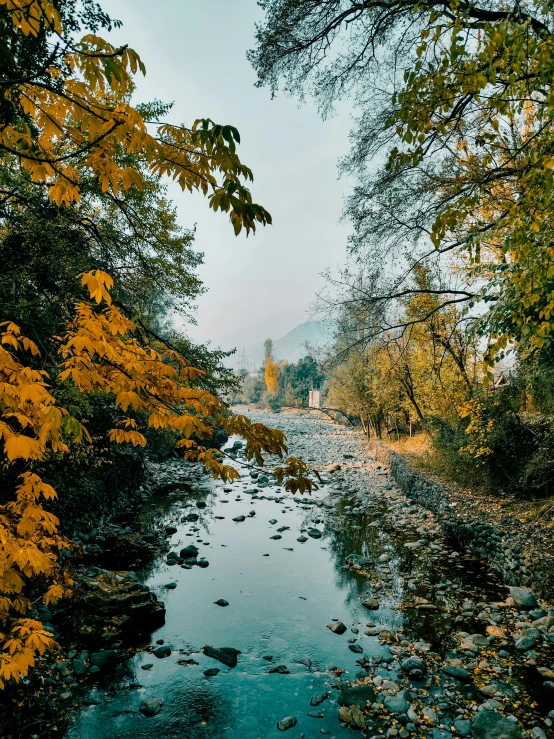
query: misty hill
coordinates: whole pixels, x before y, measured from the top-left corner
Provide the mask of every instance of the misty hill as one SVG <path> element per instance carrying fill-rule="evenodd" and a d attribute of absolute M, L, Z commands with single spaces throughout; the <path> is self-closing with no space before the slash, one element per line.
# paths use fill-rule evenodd
<path fill-rule="evenodd" d="M 297 326 L 284 336 L 274 340 L 274 359 L 295 363 L 307 354 L 305 347 L 306 342 L 313 346 L 324 347 L 330 342 L 331 338 L 329 327 L 325 323 L 318 321 L 307 321 Z M 259 342 L 245 349 L 247 361 L 255 363 L 257 369 L 263 363 L 265 354 L 263 342 Z M 240 358 L 241 352 L 240 348 L 236 356 Z M 266 338 L 274 338 L 270 336 Z"/>

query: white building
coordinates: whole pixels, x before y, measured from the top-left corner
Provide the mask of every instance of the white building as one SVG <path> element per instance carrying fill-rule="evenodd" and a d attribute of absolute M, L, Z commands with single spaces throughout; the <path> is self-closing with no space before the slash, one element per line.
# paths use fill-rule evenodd
<path fill-rule="evenodd" d="M 319 390 L 311 390 L 309 393 L 309 408 L 321 408 L 321 396 Z"/>

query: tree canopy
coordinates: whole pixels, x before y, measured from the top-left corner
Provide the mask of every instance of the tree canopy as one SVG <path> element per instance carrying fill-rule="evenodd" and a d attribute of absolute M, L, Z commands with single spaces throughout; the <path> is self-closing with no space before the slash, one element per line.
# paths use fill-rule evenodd
<path fill-rule="evenodd" d="M 450 265 L 452 275 L 439 291 L 443 304 L 476 307 L 476 327 L 489 341 L 487 360 L 492 364 L 514 343 L 522 353 L 549 354 L 553 335 L 554 261 L 549 235 L 552 224 L 553 152 L 553 54 L 554 4 L 549 0 L 519 2 L 455 0 L 341 0 L 335 3 L 324 0 L 261 0 L 266 19 L 257 28 L 257 48 L 249 54 L 260 82 L 276 92 L 281 84 L 289 93 L 314 95 L 325 115 L 339 98 L 351 96 L 360 110 L 352 136 L 352 149 L 341 165 L 342 171 L 356 175 L 357 184 L 345 210 L 353 225 L 351 246 L 354 257 L 389 268 L 389 278 L 370 297 L 374 300 L 417 293 L 414 266 L 432 261 Z"/>

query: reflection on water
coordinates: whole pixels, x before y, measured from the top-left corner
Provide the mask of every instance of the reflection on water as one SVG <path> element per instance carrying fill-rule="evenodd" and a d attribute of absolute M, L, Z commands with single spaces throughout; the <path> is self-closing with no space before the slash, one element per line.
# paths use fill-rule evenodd
<path fill-rule="evenodd" d="M 371 620 L 376 630 L 403 628 L 406 638 L 429 641 L 437 652 L 441 652 L 441 635 L 450 628 L 448 613 L 401 610 L 402 598 L 416 594 L 428 595 L 442 578 L 457 583 L 443 597 L 460 597 L 479 586 L 486 597 L 498 597 L 494 587 L 483 582 L 477 565 L 455 570 L 448 559 L 443 570 L 436 566 L 417 579 L 418 558 L 404 548 L 401 535 L 392 537 L 375 523 L 380 512 L 377 508 L 368 515 L 339 515 L 324 507 L 303 505 L 278 491 L 278 500 L 260 500 L 244 492 L 252 487 L 250 478 L 234 483 L 231 493 L 225 493 L 221 484 L 207 483 L 205 490 L 175 493 L 144 516 L 144 527 L 172 523 L 179 529 L 170 539 L 171 551 L 194 543 L 209 562 L 209 568 L 168 566 L 163 558 L 141 574 L 167 606 L 166 624 L 152 635 L 152 643 L 161 638 L 174 649 L 171 656 L 161 660 L 144 651 L 119 667 L 115 674 L 104 678 L 87 698 L 102 702 L 82 708 L 77 722 L 67 734 L 68 739 L 138 739 L 155 736 L 185 739 L 251 739 L 280 736 L 275 724 L 285 716 L 296 715 L 299 724 L 286 735 L 292 737 L 319 735 L 322 728 L 332 736 L 360 736 L 349 729 L 341 729 L 337 720 L 336 687 L 339 678 L 329 668 L 338 667 L 353 680 L 359 655 L 348 650 L 348 639 L 357 638 L 365 656 L 386 656 L 390 651 L 373 636 L 363 634 Z M 363 554 L 376 563 L 384 551 L 391 557 L 389 581 L 382 591 L 386 605 L 369 613 L 360 603 L 369 588 L 367 577 L 343 568 L 345 558 L 352 553 Z M 233 647 L 241 651 L 237 667 L 231 669 L 202 654 L 204 644 Z M 158 716 L 146 717 L 137 712 L 142 699 L 155 696 L 165 700 Z M 316 525 L 325 531 L 323 538 L 299 543 L 296 538 L 318 518 L 325 522 Z M 309 717 L 311 695 L 329 690 L 330 698 L 320 706 L 322 718 Z M 360 629 L 357 635 L 350 630 L 340 637 L 326 628 L 333 618 Z M 291 674 L 267 674 L 272 665 L 285 664 Z M 192 510 L 201 514 L 197 522 L 189 523 L 183 517 Z M 213 678 L 202 673 L 211 666 L 222 670 Z M 259 495 L 276 496 L 275 488 L 262 489 Z M 178 665 L 178 659 L 192 659 L 199 665 Z M 193 504 L 201 496 L 207 508 L 198 510 Z M 213 603 L 222 597 L 231 605 L 223 608 Z M 269 539 L 283 525 L 282 539 Z M 245 522 L 234 523 L 232 517 L 246 515 Z M 178 583 L 175 590 L 163 589 L 171 581 Z M 338 506 L 338 514 L 349 501 L 344 498 Z M 140 668 L 146 663 L 155 663 L 149 671 Z M 299 662 L 307 657 L 311 668 Z"/>

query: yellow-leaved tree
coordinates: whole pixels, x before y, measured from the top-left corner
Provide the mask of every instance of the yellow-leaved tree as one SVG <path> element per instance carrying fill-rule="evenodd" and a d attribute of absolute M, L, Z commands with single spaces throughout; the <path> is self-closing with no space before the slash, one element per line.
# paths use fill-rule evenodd
<path fill-rule="evenodd" d="M 273 357 L 273 343 L 271 339 L 266 339 L 264 343 L 265 352 L 264 369 L 264 375 L 267 391 L 270 396 L 274 396 L 278 393 L 279 371 L 279 366 L 277 361 Z"/>
<path fill-rule="evenodd" d="M 59 550 L 71 548 L 71 543 L 59 533 L 59 520 L 42 505 L 56 497 L 56 491 L 36 473 L 36 464 L 68 451 L 68 439 L 87 444 L 89 439 L 86 429 L 52 394 L 53 383 L 66 383 L 84 393 L 104 393 L 120 411 L 120 419 L 109 435 L 111 443 L 145 445 L 144 427 L 169 429 L 176 433 L 185 458 L 203 463 L 215 476 L 228 480 L 239 476 L 235 468 L 225 464 L 224 454 L 206 445 L 216 427 L 244 436 L 247 460 L 263 466 L 267 454 L 282 458 L 287 450 L 284 434 L 229 412 L 223 401 L 203 388 L 200 371 L 161 340 L 147 339 L 113 303 L 109 292 L 114 283 L 107 273 L 97 270 L 80 275 L 90 299 L 74 305 L 74 314 L 58 344 L 58 357 L 40 356 L 38 347 L 9 319 L 0 325 L 0 431 L 2 463 L 11 468 L 18 480 L 11 500 L 0 508 L 0 690 L 10 680 L 19 681 L 34 664 L 36 655 L 53 646 L 53 639 L 38 620 L 26 617 L 32 606 L 27 589 L 40 578 L 46 605 L 70 593 L 73 581 L 60 565 Z M 20 167 L 32 183 L 48 189 L 51 200 L 61 208 L 80 198 L 82 177 L 94 177 L 117 204 L 120 191 L 144 186 L 139 170 L 122 164 L 126 153 L 139 160 L 154 174 L 171 176 L 185 190 L 199 190 L 208 196 L 211 208 L 229 213 L 236 234 L 272 222 L 268 212 L 253 201 L 243 181 L 252 180 L 252 172 L 241 162 L 235 150 L 240 138 L 235 128 L 199 119 L 190 128 L 146 119 L 130 102 L 134 72 L 145 70 L 137 54 L 127 47 L 116 48 L 92 32 L 73 38 L 80 22 L 74 2 L 43 0 L 0 0 L 1 33 L 7 61 L 1 72 L 0 147 L 13 167 Z M 315 485 L 304 462 L 292 457 L 272 472 L 291 492 L 309 490 Z M 88 13 L 97 14 L 93 26 L 108 25 L 105 15 L 96 6 Z M 5 199 L 18 198 L 18 193 L 5 192 Z"/>

